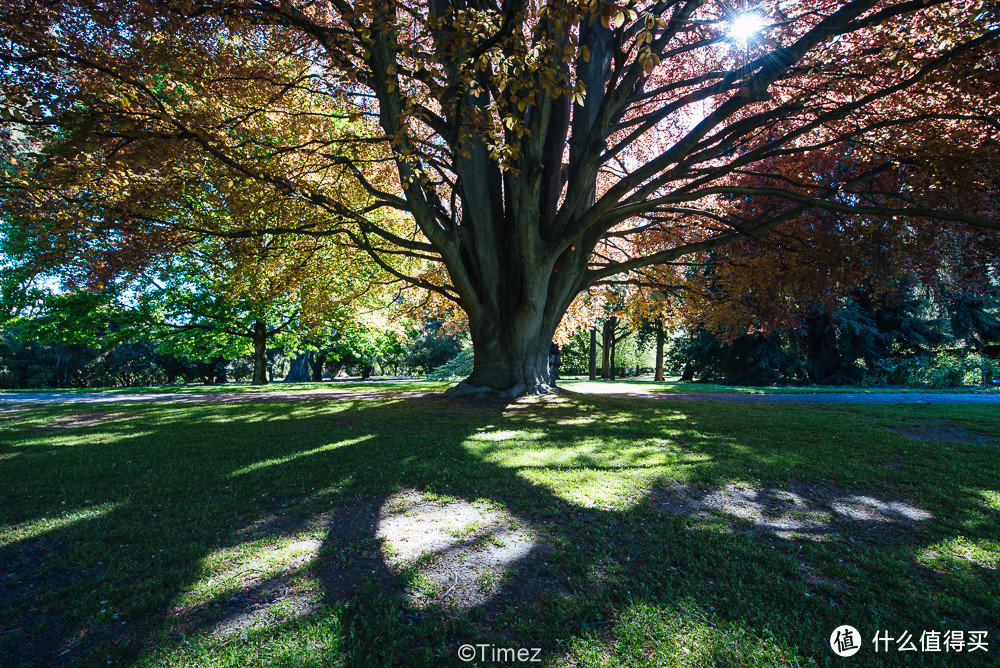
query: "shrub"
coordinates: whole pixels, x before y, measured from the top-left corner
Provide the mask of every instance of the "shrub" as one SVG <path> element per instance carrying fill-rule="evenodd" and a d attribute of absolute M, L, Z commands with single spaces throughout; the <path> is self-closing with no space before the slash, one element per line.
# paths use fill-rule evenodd
<path fill-rule="evenodd" d="M 443 364 L 437 367 L 432 373 L 428 374 L 428 379 L 433 380 L 445 380 L 468 377 L 472 373 L 474 363 L 473 350 L 470 348 L 458 352 L 455 356 Z"/>

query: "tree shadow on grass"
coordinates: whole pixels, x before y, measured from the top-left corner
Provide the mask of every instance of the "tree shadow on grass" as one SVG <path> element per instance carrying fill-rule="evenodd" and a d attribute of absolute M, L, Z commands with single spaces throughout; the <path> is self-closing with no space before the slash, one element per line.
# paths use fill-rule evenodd
<path fill-rule="evenodd" d="M 1000 490 L 997 470 L 981 469 L 958 481 L 944 471 L 884 470 L 845 458 L 862 444 L 871 460 L 905 453 L 906 441 L 865 442 L 867 432 L 831 444 L 829 435 L 852 432 L 851 416 L 808 425 L 780 425 L 779 407 L 676 405 L 655 401 L 580 399 L 514 404 L 429 398 L 344 401 L 326 404 L 158 407 L 124 418 L 39 436 L 35 422 L 8 434 L 0 452 L 9 456 L 3 478 L 3 523 L 17 526 L 0 547 L 0 602 L 13 613 L 0 629 L 0 665 L 37 665 L 189 661 L 302 665 L 457 665 L 460 644 L 540 648 L 547 662 L 659 664 L 671 657 L 700 662 L 769 663 L 828 657 L 828 633 L 841 623 L 852 623 L 869 636 L 877 629 L 996 629 L 998 577 L 989 564 L 953 558 L 957 533 L 979 542 L 999 540 L 997 508 L 982 504 L 981 490 Z M 746 516 L 675 512 L 658 492 L 677 482 L 717 488 L 727 480 L 778 485 L 801 477 L 885 498 L 890 489 L 937 490 L 925 503 L 935 520 L 898 526 L 890 541 L 860 522 L 824 534 L 821 542 L 758 531 Z M 440 533 L 408 556 L 406 529 Z M 464 561 L 477 576 L 447 579 Z M 457 514 L 472 522 L 435 528 Z M 801 442 L 776 437 L 789 429 L 800 431 Z M 625 479 L 632 490 L 601 489 Z M 46 419 L 72 412 L 47 408 Z"/>

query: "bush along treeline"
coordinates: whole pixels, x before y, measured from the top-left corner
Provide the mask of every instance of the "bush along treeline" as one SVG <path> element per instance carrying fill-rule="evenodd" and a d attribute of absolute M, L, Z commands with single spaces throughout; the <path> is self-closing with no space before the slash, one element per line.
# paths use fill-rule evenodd
<path fill-rule="evenodd" d="M 912 287 L 903 286 L 897 292 L 875 299 L 859 294 L 833 308 L 816 307 L 798 328 L 726 338 L 702 328 L 674 337 L 666 352 L 667 366 L 684 379 L 754 384 L 899 385 L 913 387 L 991 386 L 1000 376 L 1000 300 L 996 292 L 986 297 L 950 293 L 932 301 L 918 295 Z"/>
<path fill-rule="evenodd" d="M 16 315 L 9 314 L 0 326 L 0 389 L 130 387 L 167 384 L 220 384 L 232 381 L 247 381 L 254 377 L 254 364 L 264 364 L 263 375 L 269 381 L 306 382 L 344 375 L 365 378 L 375 375 L 426 375 L 448 362 L 463 349 L 459 338 L 441 331 L 439 321 L 393 323 L 393 327 L 374 319 L 300 331 L 292 327 L 268 339 L 264 356 L 258 359 L 251 339 L 226 333 L 231 321 L 216 329 L 201 323 L 220 322 L 218 303 L 205 319 L 167 322 L 148 302 L 129 300 L 113 292 L 79 290 L 56 293 L 36 290 L 29 305 L 21 304 Z"/>

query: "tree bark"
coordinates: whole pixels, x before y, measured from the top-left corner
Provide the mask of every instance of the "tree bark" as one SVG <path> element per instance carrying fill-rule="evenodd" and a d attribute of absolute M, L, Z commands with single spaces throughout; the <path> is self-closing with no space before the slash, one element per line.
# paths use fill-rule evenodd
<path fill-rule="evenodd" d="M 662 319 L 656 319 L 656 361 L 654 381 L 664 381 L 664 350 L 665 338 Z"/>
<path fill-rule="evenodd" d="M 616 348 L 618 340 L 614 335 L 614 329 L 612 326 L 612 333 L 610 349 L 610 368 L 609 379 L 614 381 L 616 377 Z"/>
<path fill-rule="evenodd" d="M 290 382 L 294 383 L 303 382 L 308 382 L 311 378 L 309 364 L 313 356 L 313 352 L 299 352 L 291 363 L 289 371 L 283 382 Z"/>
<path fill-rule="evenodd" d="M 266 355 L 268 334 L 266 322 L 261 321 L 255 321 L 253 327 L 253 334 L 252 336 L 254 348 L 253 369 L 253 374 L 252 385 L 264 385 L 268 383 L 268 376 L 267 359 Z"/>
<path fill-rule="evenodd" d="M 596 342 L 597 336 L 596 325 L 592 325 L 590 332 L 590 345 L 589 368 L 589 379 L 592 381 L 596 380 L 596 354 L 597 346 Z"/>
<path fill-rule="evenodd" d="M 473 342 L 474 358 L 473 372 L 467 379 L 449 391 L 449 396 L 459 396 L 465 394 L 482 394 L 495 392 L 504 397 L 516 397 L 525 394 L 548 394 L 554 391 L 555 369 L 551 364 L 550 354 L 553 336 L 559 321 L 541 317 L 493 317 L 470 317 L 470 334 Z M 560 318 L 564 309 L 558 313 Z"/>
<path fill-rule="evenodd" d="M 327 360 L 327 352 L 322 352 L 317 355 L 311 360 L 312 370 L 312 381 L 319 382 L 323 380 L 323 373 Z"/>
<path fill-rule="evenodd" d="M 614 338 L 614 326 L 611 318 L 604 322 L 602 330 L 602 350 L 601 373 L 601 379 L 607 379 L 610 377 L 610 356 L 612 345 Z"/>

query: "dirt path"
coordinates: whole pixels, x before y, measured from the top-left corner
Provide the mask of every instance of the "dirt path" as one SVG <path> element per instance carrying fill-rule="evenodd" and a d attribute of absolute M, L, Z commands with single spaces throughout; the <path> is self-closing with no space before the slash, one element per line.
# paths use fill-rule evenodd
<path fill-rule="evenodd" d="M 348 400 L 397 397 L 413 398 L 438 394 L 437 392 L 406 391 L 357 392 L 320 390 L 316 391 L 217 392 L 125 393 L 101 392 L 0 392 L 0 404 L 94 404 L 117 403 L 244 403 L 264 401 L 287 401 Z"/>
<path fill-rule="evenodd" d="M 409 398 L 440 396 L 441 392 L 413 391 L 290 391 L 271 391 L 238 393 L 232 392 L 113 393 L 97 392 L 0 392 L 0 404 L 90 404 L 151 402 L 156 403 L 244 403 L 264 401 L 321 401 L 354 400 L 376 398 Z M 1000 393 L 980 394 L 938 393 L 898 393 L 876 394 L 862 393 L 768 394 L 714 393 L 624 393 L 602 394 L 598 396 L 628 397 L 676 401 L 719 401 L 753 403 L 865 404 L 989 404 L 1000 405 Z"/>

